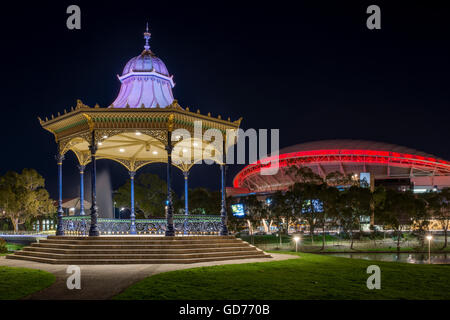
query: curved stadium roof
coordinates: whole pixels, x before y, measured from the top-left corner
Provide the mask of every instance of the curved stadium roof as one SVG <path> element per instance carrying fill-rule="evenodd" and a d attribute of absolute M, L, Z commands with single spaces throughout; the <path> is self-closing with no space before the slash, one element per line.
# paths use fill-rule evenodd
<path fill-rule="evenodd" d="M 270 190 L 286 188 L 294 182 L 295 177 L 291 177 L 283 168 L 296 165 L 307 166 L 322 176 L 338 170 L 344 174 L 362 172 L 370 172 L 378 179 L 403 178 L 426 176 L 450 176 L 450 162 L 441 159 L 429 154 L 410 148 L 387 143 L 362 140 L 321 140 L 323 141 L 308 142 L 281 149 L 278 158 L 274 156 L 263 159 L 247 166 L 236 175 L 233 181 L 234 188 L 247 188 L 251 190 Z M 276 174 L 270 175 L 261 175 L 261 169 L 270 166 L 269 159 L 272 163 L 277 162 L 280 168 Z"/>
<path fill-rule="evenodd" d="M 343 149 L 346 150 L 363 150 L 386 151 L 416 155 L 438 159 L 438 157 L 410 148 L 393 144 L 373 141 L 363 140 L 341 139 L 337 139 L 335 140 L 323 140 L 303 143 L 281 149 L 279 153 L 280 154 L 290 153 L 300 151 L 323 150 Z"/>

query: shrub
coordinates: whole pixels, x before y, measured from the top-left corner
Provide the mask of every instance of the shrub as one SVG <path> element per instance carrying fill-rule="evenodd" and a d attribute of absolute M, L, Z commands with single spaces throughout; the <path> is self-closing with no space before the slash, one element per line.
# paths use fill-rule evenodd
<path fill-rule="evenodd" d="M 7 244 L 5 240 L 1 238 L 0 239 L 0 253 L 7 253 L 8 251 Z"/>

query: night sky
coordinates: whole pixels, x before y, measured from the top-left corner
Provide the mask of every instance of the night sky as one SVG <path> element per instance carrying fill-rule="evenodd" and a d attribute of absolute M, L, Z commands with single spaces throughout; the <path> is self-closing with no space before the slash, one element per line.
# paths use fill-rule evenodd
<path fill-rule="evenodd" d="M 409 1 L 382 2 L 378 1 L 334 1 L 329 4 L 321 1 L 269 2 L 250 2 L 212 1 L 206 2 L 134 1 L 59 1 L 55 4 L 38 1 L 26 5 L 17 0 L 10 9 L 2 11 L 2 123 L 0 127 L 2 142 L 0 174 L 29 167 L 37 169 L 46 179 L 48 190 L 56 198 L 56 145 L 52 135 L 40 127 L 37 117 L 45 118 L 76 105 L 76 98 L 89 105 L 108 106 L 118 94 L 120 83 L 117 78 L 128 60 L 142 52 L 144 43 L 142 33 L 148 20 L 152 37 L 150 43 L 152 51 L 164 61 L 175 82 L 174 95 L 182 106 L 234 120 L 243 117 L 242 128 L 280 128 L 280 147 L 322 139 L 365 139 L 404 145 L 450 160 L 450 131 L 448 125 L 450 117 L 450 68 L 449 9 L 438 4 L 416 5 Z M 213 189 L 219 189 L 219 170 L 217 166 L 202 165 L 191 170 L 190 181 L 192 187 L 203 186 Z M 78 196 L 78 172 L 74 155 L 68 154 L 64 167 L 64 197 Z M 128 176 L 126 169 L 112 161 L 100 160 L 99 172 L 110 172 L 114 189 L 120 186 Z M 366 29 L 366 7 L 374 3 L 381 7 L 382 30 Z M 66 25 L 66 7 L 75 3 L 81 7 L 81 30 L 67 30 Z M 141 171 L 158 173 L 165 179 L 164 165 L 150 165 Z M 175 190 L 182 191 L 182 173 L 174 169 Z M 227 185 L 231 186 L 232 178 L 243 166 L 235 165 L 229 169 Z"/>

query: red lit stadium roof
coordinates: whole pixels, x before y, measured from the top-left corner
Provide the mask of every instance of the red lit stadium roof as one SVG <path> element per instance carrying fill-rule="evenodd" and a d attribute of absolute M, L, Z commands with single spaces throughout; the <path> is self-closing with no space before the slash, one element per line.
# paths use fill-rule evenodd
<path fill-rule="evenodd" d="M 431 155 L 409 148 L 391 144 L 360 140 L 326 140 L 322 141 L 309 142 L 282 149 L 279 154 L 278 159 L 274 157 L 265 158 L 247 166 L 236 175 L 233 182 L 235 188 L 243 187 L 252 190 L 270 190 L 283 189 L 293 183 L 293 177 L 289 176 L 283 168 L 295 165 L 307 166 L 317 173 L 323 176 L 331 172 L 339 171 L 345 174 L 356 172 L 371 172 L 377 178 L 398 178 L 420 176 L 450 176 L 450 162 L 443 160 Z M 276 175 L 260 175 L 261 168 L 270 166 L 269 161 L 277 161 L 280 169 Z"/>

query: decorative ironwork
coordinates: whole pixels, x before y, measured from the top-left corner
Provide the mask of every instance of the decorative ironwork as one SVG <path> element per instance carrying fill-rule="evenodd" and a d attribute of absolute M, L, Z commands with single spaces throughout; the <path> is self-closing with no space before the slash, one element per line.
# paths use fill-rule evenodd
<path fill-rule="evenodd" d="M 208 235 L 219 234 L 222 224 L 220 215 L 213 216 L 197 215 L 173 215 L 173 223 L 176 234 L 199 235 Z M 98 218 L 97 224 L 100 235 L 113 235 L 130 234 L 131 220 L 127 219 L 118 219 Z M 67 216 L 62 218 L 62 227 L 66 235 L 88 235 L 90 227 L 90 216 Z M 137 234 L 144 234 L 165 235 L 167 222 L 166 218 L 153 218 L 151 219 L 136 219 L 135 221 Z"/>

